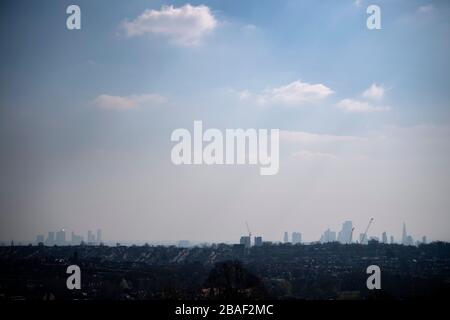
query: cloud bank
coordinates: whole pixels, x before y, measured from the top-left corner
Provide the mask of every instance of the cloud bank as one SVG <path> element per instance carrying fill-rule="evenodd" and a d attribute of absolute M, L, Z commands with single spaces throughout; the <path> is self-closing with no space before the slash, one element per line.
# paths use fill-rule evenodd
<path fill-rule="evenodd" d="M 384 98 L 385 94 L 385 90 L 383 86 L 373 83 L 369 88 L 364 91 L 361 95 L 365 100 L 361 100 L 352 98 L 348 98 L 340 100 L 337 104 L 337 108 L 338 108 L 345 112 L 350 113 L 370 113 L 387 111 L 391 110 L 389 106 L 373 105 L 372 102 L 375 101 L 380 102 Z M 373 100 L 370 102 L 366 101 L 368 100 Z"/>
<path fill-rule="evenodd" d="M 187 4 L 178 8 L 171 6 L 164 6 L 159 10 L 147 10 L 131 21 L 124 21 L 121 26 L 125 31 L 126 35 L 130 37 L 141 36 L 147 34 L 159 35 L 167 38 L 173 44 L 181 46 L 194 46 L 200 43 L 203 38 L 214 30 L 218 23 L 216 19 L 209 8 L 203 5 L 197 6 Z"/>
<path fill-rule="evenodd" d="M 317 102 L 324 99 L 334 93 L 330 88 L 322 84 L 312 84 L 298 80 L 284 86 L 277 87 L 264 90 L 263 93 L 255 95 L 247 91 L 240 92 L 240 100 L 249 100 L 259 105 L 273 105 L 296 106 L 304 105 L 304 104 Z"/>

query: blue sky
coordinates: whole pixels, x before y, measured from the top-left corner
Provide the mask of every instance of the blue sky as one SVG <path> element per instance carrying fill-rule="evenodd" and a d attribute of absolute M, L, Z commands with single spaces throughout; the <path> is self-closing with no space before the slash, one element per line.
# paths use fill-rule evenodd
<path fill-rule="evenodd" d="M 327 227 L 338 229 L 344 220 L 352 219 L 361 230 L 371 215 L 375 215 L 374 233 L 399 233 L 405 219 L 417 238 L 425 233 L 431 237 L 448 240 L 449 204 L 445 191 L 450 181 L 446 164 L 449 159 L 449 63 L 450 4 L 446 1 L 350 1 L 190 1 L 195 14 L 187 18 L 185 1 L 76 1 L 81 8 L 82 30 L 68 31 L 65 26 L 67 1 L 4 1 L 0 11 L 1 65 L 0 126 L 2 154 L 1 238 L 26 238 L 49 229 L 64 227 L 81 231 L 102 226 L 106 238 L 137 240 L 174 240 L 178 237 L 199 240 L 233 241 L 246 229 L 242 221 L 249 220 L 266 238 L 279 239 L 284 231 L 302 231 L 306 240 L 316 240 Z M 280 175 L 263 181 L 252 169 L 174 167 L 170 162 L 170 132 L 179 127 L 191 128 L 194 120 L 203 120 L 206 126 L 221 128 L 278 128 L 283 131 Z M 368 30 L 366 8 L 371 3 L 381 7 L 382 30 Z M 146 10 L 167 14 L 161 19 L 140 19 Z M 133 35 L 132 30 L 145 30 Z M 124 230 L 117 225 L 130 226 Z"/>

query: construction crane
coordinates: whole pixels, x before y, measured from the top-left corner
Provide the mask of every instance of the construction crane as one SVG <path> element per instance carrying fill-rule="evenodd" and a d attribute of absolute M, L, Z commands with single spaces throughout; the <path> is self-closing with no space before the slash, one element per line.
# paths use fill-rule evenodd
<path fill-rule="evenodd" d="M 246 222 L 246 226 L 248 233 L 248 234 L 251 239 L 251 235 L 252 235 L 249 227 L 248 222 Z"/>
<path fill-rule="evenodd" d="M 247 220 L 245 223 L 246 223 L 246 226 L 248 233 L 250 245 L 251 247 L 251 240 L 252 234 L 249 227 Z"/>
<path fill-rule="evenodd" d="M 369 221 L 368 225 L 365 231 L 361 240 L 361 244 L 364 244 L 365 241 L 367 236 L 367 233 L 374 219 L 372 217 Z"/>
<path fill-rule="evenodd" d="M 352 243 L 353 233 L 355 228 L 353 226 L 350 234 L 349 244 L 350 243 Z"/>

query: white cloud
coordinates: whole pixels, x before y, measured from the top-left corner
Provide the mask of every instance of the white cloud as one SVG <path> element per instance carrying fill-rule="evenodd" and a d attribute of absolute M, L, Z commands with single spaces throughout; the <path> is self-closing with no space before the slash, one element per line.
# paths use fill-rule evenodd
<path fill-rule="evenodd" d="M 362 96 L 365 98 L 376 100 L 382 100 L 385 94 L 385 90 L 384 87 L 375 83 L 368 88 L 368 89 L 363 92 Z"/>
<path fill-rule="evenodd" d="M 95 98 L 92 102 L 96 107 L 107 110 L 128 110 L 140 107 L 149 106 L 153 106 L 158 105 L 165 102 L 166 98 L 162 96 L 155 94 L 130 95 L 128 96 L 116 96 L 112 95 L 102 94 Z"/>
<path fill-rule="evenodd" d="M 287 85 L 275 88 L 266 89 L 262 94 L 254 95 L 246 90 L 240 93 L 240 100 L 246 100 L 250 99 L 259 105 L 269 105 L 276 104 L 292 106 L 301 105 L 307 103 L 311 103 L 319 101 L 334 93 L 330 88 L 322 84 L 311 84 L 298 80 Z"/>
<path fill-rule="evenodd" d="M 353 99 L 342 99 L 337 105 L 338 108 L 346 112 L 353 113 L 367 113 L 378 112 L 387 111 L 391 109 L 389 107 L 381 106 L 374 106 L 367 102 Z"/>
<path fill-rule="evenodd" d="M 386 106 L 373 105 L 373 104 L 367 101 L 349 98 L 347 98 L 342 100 L 337 103 L 337 107 L 345 112 L 352 113 L 369 113 L 386 111 L 390 110 L 390 107 Z M 362 93 L 362 97 L 366 99 L 379 101 L 383 99 L 385 95 L 385 89 L 382 85 L 378 85 L 374 82 L 371 86 Z"/>
<path fill-rule="evenodd" d="M 190 46 L 197 45 L 204 36 L 212 32 L 216 27 L 218 23 L 208 7 L 203 5 L 197 6 L 187 4 L 178 8 L 171 6 L 164 6 L 159 10 L 146 10 L 134 20 L 123 22 L 122 27 L 128 36 L 140 36 L 146 34 L 150 34 L 161 35 L 167 37 L 169 41 L 177 45 L 184 46 Z"/>
<path fill-rule="evenodd" d="M 362 0 L 355 0 L 354 3 L 355 6 L 360 7 L 362 3 Z"/>

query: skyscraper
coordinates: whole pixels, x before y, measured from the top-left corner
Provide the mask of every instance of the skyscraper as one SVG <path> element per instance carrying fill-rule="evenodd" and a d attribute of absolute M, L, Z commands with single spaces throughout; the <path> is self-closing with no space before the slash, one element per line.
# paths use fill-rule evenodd
<path fill-rule="evenodd" d="M 37 235 L 36 238 L 36 244 L 44 243 L 44 235 Z"/>
<path fill-rule="evenodd" d="M 96 239 L 98 244 L 100 244 L 102 241 L 102 233 L 101 229 L 97 229 L 97 239 Z"/>
<path fill-rule="evenodd" d="M 412 236 L 407 234 L 406 228 L 406 224 L 404 222 L 403 225 L 402 240 L 402 244 L 405 245 L 414 245 L 414 240 Z"/>
<path fill-rule="evenodd" d="M 301 243 L 302 239 L 302 236 L 300 232 L 293 232 L 292 235 L 292 243 L 295 244 Z"/>
<path fill-rule="evenodd" d="M 62 229 L 56 233 L 56 244 L 59 245 L 65 245 L 66 243 L 66 234 L 64 229 Z"/>
<path fill-rule="evenodd" d="M 251 245 L 251 240 L 250 236 L 241 236 L 240 240 L 240 244 L 242 244 L 247 248 L 249 248 Z"/>
<path fill-rule="evenodd" d="M 88 244 L 95 244 L 95 236 L 91 230 L 88 231 L 88 236 L 87 240 Z"/>
<path fill-rule="evenodd" d="M 406 230 L 406 225 L 404 221 L 403 226 L 402 239 L 402 243 L 403 245 L 407 245 L 408 240 L 407 238 L 408 236 Z"/>
<path fill-rule="evenodd" d="M 382 243 L 385 244 L 388 242 L 387 238 L 387 234 L 388 233 L 384 232 L 382 234 Z"/>
<path fill-rule="evenodd" d="M 321 237 L 320 242 L 322 243 L 335 242 L 336 240 L 336 232 L 332 231 L 329 229 L 327 229 L 323 234 Z"/>
<path fill-rule="evenodd" d="M 405 245 L 412 246 L 410 245 L 414 245 L 414 240 L 412 236 L 408 235 L 406 241 Z"/>
<path fill-rule="evenodd" d="M 345 221 L 342 226 L 342 230 L 338 233 L 338 241 L 341 243 L 349 243 L 351 242 L 352 230 L 353 228 L 352 221 Z"/>
<path fill-rule="evenodd" d="M 284 243 L 288 243 L 289 241 L 288 232 L 284 232 Z"/>
<path fill-rule="evenodd" d="M 71 243 L 74 245 L 80 245 L 83 241 L 84 240 L 82 236 L 76 235 L 72 230 L 71 237 Z"/>
<path fill-rule="evenodd" d="M 51 245 L 55 244 L 55 233 L 51 231 L 49 233 L 48 231 L 48 236 L 46 242 L 47 245 Z"/>
<path fill-rule="evenodd" d="M 257 246 L 262 246 L 262 237 L 260 236 L 256 236 L 258 237 L 254 237 L 254 245 Z"/>

